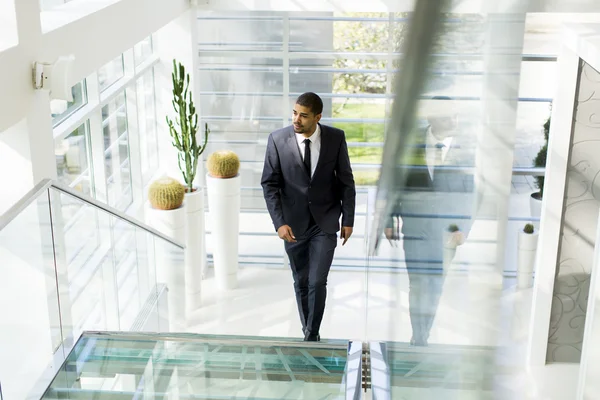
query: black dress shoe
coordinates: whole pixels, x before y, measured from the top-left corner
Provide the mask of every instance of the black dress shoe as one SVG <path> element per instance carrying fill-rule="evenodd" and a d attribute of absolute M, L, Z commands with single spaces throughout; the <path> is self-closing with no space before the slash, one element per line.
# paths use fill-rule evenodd
<path fill-rule="evenodd" d="M 304 338 L 304 341 L 313 341 L 315 342 L 320 341 L 320 335 L 318 334 L 313 334 L 307 333 Z"/>
<path fill-rule="evenodd" d="M 412 338 L 411 339 L 410 344 L 411 346 L 422 347 L 427 347 L 428 345 L 427 341 L 425 339 L 421 338 L 415 339 L 414 337 Z"/>

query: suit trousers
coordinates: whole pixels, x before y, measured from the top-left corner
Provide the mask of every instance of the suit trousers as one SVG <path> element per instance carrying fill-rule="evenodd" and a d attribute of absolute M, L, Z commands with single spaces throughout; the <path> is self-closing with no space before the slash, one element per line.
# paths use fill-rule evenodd
<path fill-rule="evenodd" d="M 418 243 L 404 240 L 404 248 L 407 268 L 409 279 L 409 310 L 414 342 L 420 343 L 426 343 L 429 337 L 437 311 L 442 292 L 445 279 L 445 264 L 451 263 L 454 256 L 453 251 L 450 256 L 441 254 L 437 251 L 432 254 L 431 249 L 429 253 L 431 257 L 427 257 L 428 252 L 424 251 L 423 246 Z M 428 262 L 422 262 L 423 258 L 428 258 Z"/>
<path fill-rule="evenodd" d="M 290 261 L 298 309 L 304 334 L 318 335 L 325 309 L 328 275 L 337 243 L 336 234 L 328 234 L 322 231 L 317 224 L 311 224 L 307 231 L 301 235 L 296 235 L 296 243 L 285 242 L 285 249 Z"/>

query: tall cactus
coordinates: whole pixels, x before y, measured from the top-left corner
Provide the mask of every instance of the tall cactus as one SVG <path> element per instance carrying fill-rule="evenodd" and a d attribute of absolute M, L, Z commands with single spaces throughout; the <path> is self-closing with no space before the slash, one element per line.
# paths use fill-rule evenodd
<path fill-rule="evenodd" d="M 199 159 L 206 147 L 210 131 L 205 123 L 204 144 L 199 145 L 196 136 L 198 129 L 198 117 L 190 88 L 190 75 L 186 74 L 185 67 L 180 63 L 173 59 L 173 70 L 172 74 L 173 90 L 173 97 L 172 104 L 176 114 L 174 123 L 167 115 L 166 119 L 173 142 L 171 143 L 178 151 L 178 165 L 183 175 L 187 192 L 193 192 L 193 182 L 197 172 L 197 168 Z"/>

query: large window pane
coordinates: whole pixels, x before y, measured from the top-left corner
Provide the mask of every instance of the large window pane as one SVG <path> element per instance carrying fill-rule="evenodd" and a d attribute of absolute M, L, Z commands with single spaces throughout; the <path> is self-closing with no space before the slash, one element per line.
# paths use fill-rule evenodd
<path fill-rule="evenodd" d="M 53 126 L 55 127 L 87 103 L 86 80 L 79 82 L 71 88 L 73 99 L 72 103 L 64 100 L 53 99 L 50 104 L 53 121 Z"/>
<path fill-rule="evenodd" d="M 120 55 L 102 67 L 98 71 L 98 81 L 100 93 L 105 90 L 124 76 L 124 70 L 123 57 L 124 56 Z"/>
<path fill-rule="evenodd" d="M 202 92 L 208 92 L 249 93 L 281 92 L 283 89 L 283 76 L 282 61 L 280 60 L 275 63 L 271 63 L 271 60 L 259 59 L 249 59 L 235 60 L 241 62 L 240 64 L 222 63 L 215 63 L 210 60 L 201 60 L 208 62 L 201 64 L 200 87 Z"/>
<path fill-rule="evenodd" d="M 104 152 L 104 161 L 108 204 L 124 211 L 133 201 L 131 183 L 131 176 L 129 154 L 129 138 L 127 128 L 127 111 L 125 101 L 125 94 L 121 93 L 112 101 L 102 108 L 103 123 L 102 121 L 105 151 Z"/>
<path fill-rule="evenodd" d="M 544 143 L 543 125 L 550 115 L 550 104 L 546 102 L 520 102 L 518 106 L 517 115 L 517 127 L 514 160 L 514 167 L 532 167 L 534 158 Z"/>
<path fill-rule="evenodd" d="M 304 17 L 290 17 L 290 51 L 302 51 L 321 52 L 326 51 L 384 53 L 388 51 L 389 26 L 387 13 L 355 13 L 351 14 L 340 14 L 310 18 Z M 311 25 L 311 29 L 306 29 L 307 24 Z M 355 19 L 358 15 L 360 20 Z"/>
<path fill-rule="evenodd" d="M 41 11 L 47 11 L 70 2 L 74 0 L 40 0 L 40 5 Z"/>
<path fill-rule="evenodd" d="M 557 80 L 557 63 L 553 61 L 548 62 L 534 61 L 524 61 L 521 65 L 521 72 L 519 92 L 519 96 L 522 98 L 542 98 L 549 99 L 553 98 L 555 90 L 555 83 Z"/>
<path fill-rule="evenodd" d="M 151 56 L 153 52 L 153 48 L 152 37 L 150 36 L 143 40 L 134 46 L 134 56 L 136 68 L 138 66 L 146 60 Z"/>
<path fill-rule="evenodd" d="M 150 179 L 152 174 L 158 167 L 158 152 L 156 111 L 155 102 L 155 97 L 154 74 L 152 70 L 137 80 L 137 97 L 139 136 L 141 163 L 142 174 L 145 183 Z"/>
<path fill-rule="evenodd" d="M 245 15 L 241 17 L 231 13 L 224 15 L 209 12 L 199 23 L 200 50 L 254 51 L 258 50 L 269 51 L 277 51 L 283 49 L 283 20 L 281 16 L 277 16 L 272 13 L 253 13 L 252 17 Z M 227 29 L 222 28 L 227 25 Z"/>
<path fill-rule="evenodd" d="M 55 152 L 57 167 L 58 181 L 80 191 L 88 195 L 93 196 L 93 192 L 92 167 L 90 153 L 88 121 L 79 127 L 63 139 L 56 140 L 55 145 Z"/>

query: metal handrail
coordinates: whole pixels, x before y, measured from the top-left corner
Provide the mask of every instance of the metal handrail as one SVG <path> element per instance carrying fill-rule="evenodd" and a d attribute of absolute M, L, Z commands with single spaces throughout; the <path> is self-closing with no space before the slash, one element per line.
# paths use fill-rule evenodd
<path fill-rule="evenodd" d="M 191 343 L 222 344 L 232 343 L 232 345 L 251 346 L 261 345 L 271 347 L 317 348 L 331 348 L 343 350 L 347 348 L 349 340 L 339 339 L 330 339 L 320 342 L 306 342 L 299 340 L 289 340 L 270 337 L 254 337 L 246 336 L 242 337 L 234 335 L 207 335 L 192 333 L 177 333 L 169 332 L 165 333 L 145 332 L 101 331 L 83 331 L 80 337 L 114 338 L 121 340 L 156 340 Z"/>
<path fill-rule="evenodd" d="M 0 215 L 0 231 L 2 230 L 19 215 L 30 205 L 35 201 L 52 185 L 52 181 L 46 178 L 37 184 L 29 191 L 18 201 L 4 213 L 5 214 Z"/>
<path fill-rule="evenodd" d="M 55 189 L 76 198 L 81 201 L 105 212 L 113 216 L 131 224 L 180 248 L 183 249 L 184 245 L 175 240 L 170 238 L 153 228 L 123 213 L 115 208 L 101 202 L 91 197 L 73 189 L 66 185 L 49 179 L 44 179 L 37 184 L 13 206 L 6 212 L 0 216 L 0 231 L 4 229 L 7 225 L 15 219 L 30 205 L 40 197 L 43 193 L 51 188 Z"/>

